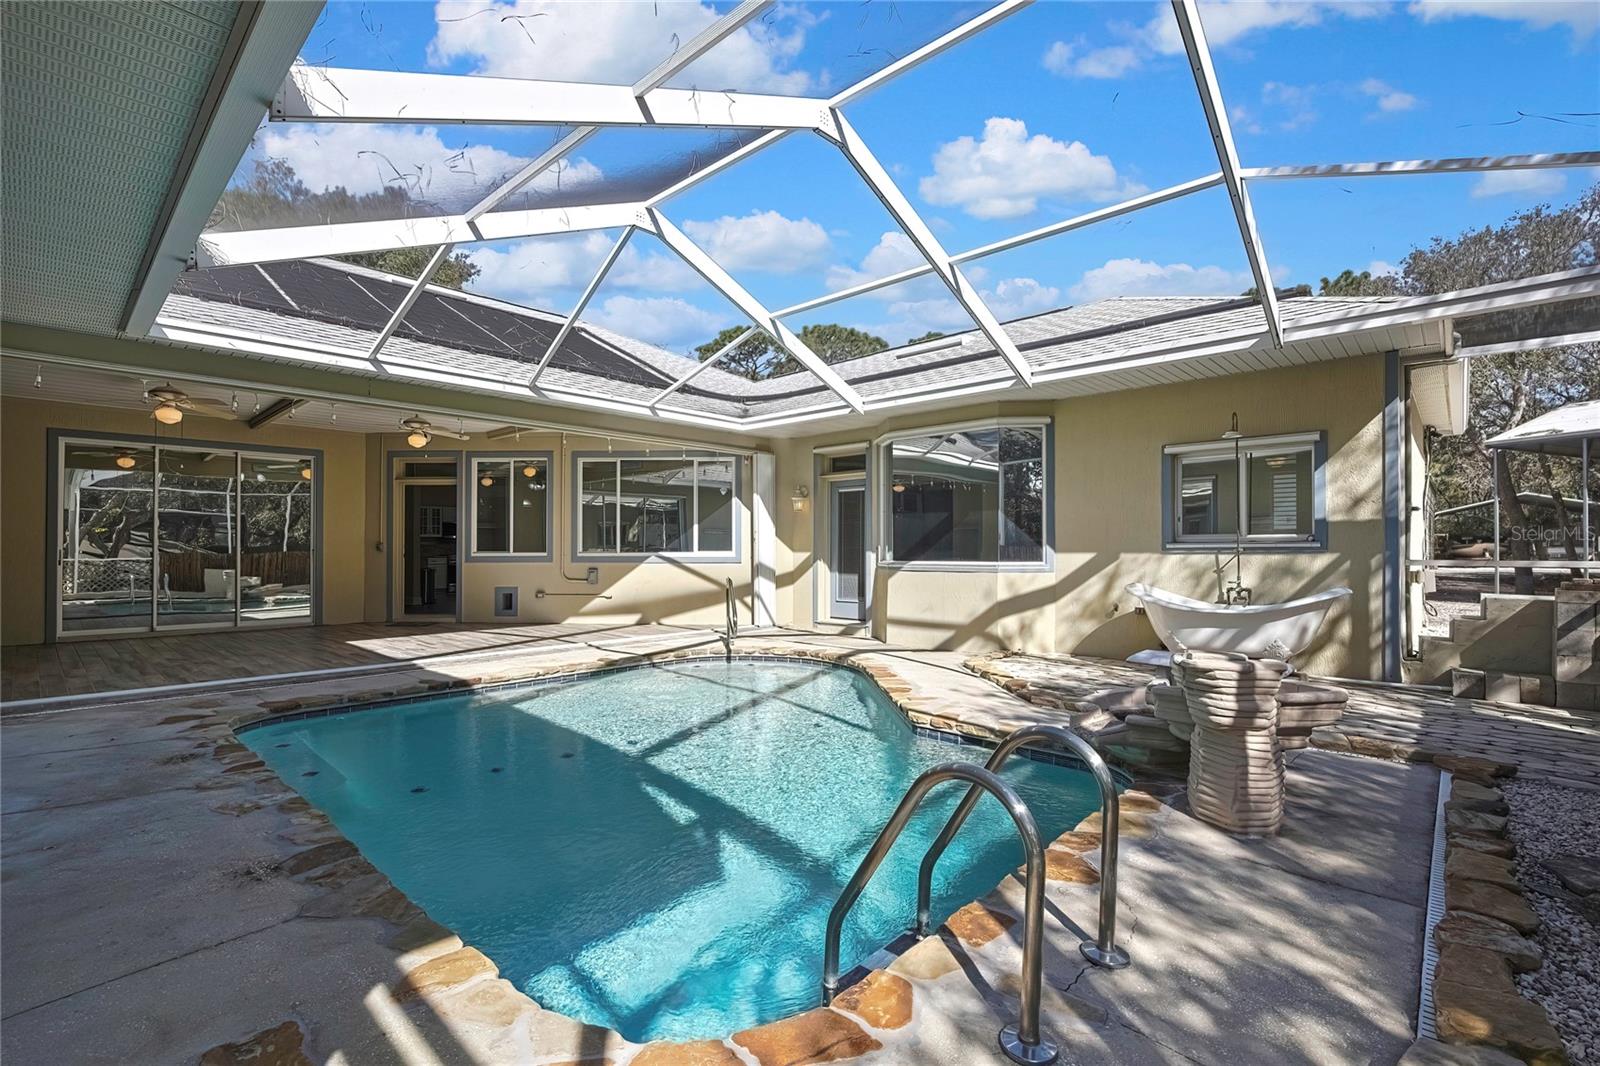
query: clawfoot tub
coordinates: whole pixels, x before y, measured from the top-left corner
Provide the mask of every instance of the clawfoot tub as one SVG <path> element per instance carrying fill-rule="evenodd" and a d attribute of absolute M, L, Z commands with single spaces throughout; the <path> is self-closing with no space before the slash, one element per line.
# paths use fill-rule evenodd
<path fill-rule="evenodd" d="M 1140 600 L 1157 635 L 1170 651 L 1187 650 L 1242 653 L 1254 657 L 1290 657 L 1304 650 L 1310 644 L 1334 604 L 1353 595 L 1348 587 L 1336 587 L 1285 603 L 1230 606 L 1196 600 L 1141 583 L 1128 584 L 1125 590 Z"/>

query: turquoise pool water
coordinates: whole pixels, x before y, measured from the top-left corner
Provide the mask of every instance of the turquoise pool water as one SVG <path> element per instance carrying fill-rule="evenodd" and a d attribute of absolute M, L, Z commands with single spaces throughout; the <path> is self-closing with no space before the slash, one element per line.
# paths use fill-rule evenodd
<path fill-rule="evenodd" d="M 544 1006 L 640 1040 L 719 1036 L 817 1005 L 826 915 L 910 781 L 934 763 L 986 758 L 986 750 L 919 738 L 871 681 L 840 667 L 736 660 L 642 667 L 569 683 L 451 698 L 257 727 L 240 738 L 315 805 L 413 900 L 495 960 L 504 975 Z M 887 859 L 846 924 L 841 961 L 848 970 L 898 935 L 914 918 L 916 866 L 964 789 L 951 782 L 937 788 Z M 985 797 L 941 863 L 934 898 L 938 918 L 989 890 L 1023 858 L 1015 832 L 999 803 Z M 1049 839 L 1099 806 L 1088 774 L 1018 758 L 1007 768 Z"/>

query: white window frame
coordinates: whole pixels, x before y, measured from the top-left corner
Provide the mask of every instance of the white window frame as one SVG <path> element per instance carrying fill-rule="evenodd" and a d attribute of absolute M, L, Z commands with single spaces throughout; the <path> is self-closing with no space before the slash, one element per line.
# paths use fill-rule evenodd
<path fill-rule="evenodd" d="M 641 452 L 575 456 L 572 483 L 573 557 L 577 560 L 647 561 L 653 559 L 690 559 L 702 561 L 735 562 L 740 561 L 741 456 L 714 453 L 678 455 L 649 454 Z M 658 550 L 626 551 L 621 548 L 622 519 L 621 463 L 632 461 L 673 462 L 688 464 L 692 471 L 689 481 L 690 508 L 687 528 L 691 548 L 677 551 Z M 701 550 L 700 481 L 702 466 L 727 463 L 733 473 L 729 493 L 732 510 L 729 548 Z M 608 548 L 587 548 L 583 542 L 583 509 L 586 505 L 585 470 L 586 465 L 611 465 L 613 472 L 613 488 L 610 495 L 612 547 Z"/>
<path fill-rule="evenodd" d="M 876 486 L 880 509 L 877 524 L 876 565 L 895 570 L 916 571 L 977 572 L 1050 571 L 1054 570 L 1054 499 L 1053 424 L 1048 416 L 989 419 L 962 423 L 909 428 L 882 435 L 873 442 L 876 453 Z M 924 560 L 898 561 L 893 558 L 893 443 L 906 439 L 1005 428 L 1032 429 L 1040 433 L 1043 470 L 1043 497 L 1041 503 L 1042 533 L 1041 558 L 1037 561 L 1021 562 L 966 560 Z M 1004 513 L 1004 480 L 1002 476 L 996 511 L 997 543 L 1002 543 L 1005 534 Z"/>
<path fill-rule="evenodd" d="M 1324 434 L 1320 430 L 1234 440 L 1224 439 L 1164 446 L 1163 453 L 1163 482 L 1165 497 L 1163 504 L 1163 537 L 1165 550 L 1212 550 L 1240 543 L 1246 550 L 1326 550 L 1325 490 L 1323 468 L 1325 461 Z M 1249 463 L 1253 457 L 1308 454 L 1311 472 L 1311 533 L 1250 533 Z M 1186 534 L 1181 531 L 1183 508 L 1183 461 L 1235 461 L 1236 488 L 1236 528 L 1240 533 Z"/>
<path fill-rule="evenodd" d="M 530 453 L 473 454 L 469 463 L 470 481 L 468 491 L 470 529 L 466 562 L 483 561 L 547 561 L 553 558 L 554 504 L 553 462 L 550 452 L 528 452 Z M 511 486 L 525 465 L 538 465 L 543 471 L 545 495 L 545 512 L 542 518 L 544 529 L 544 550 L 537 552 L 519 552 L 514 549 L 516 512 Z M 510 463 L 510 479 L 507 485 L 507 522 L 505 550 L 488 550 L 480 548 L 478 541 L 479 524 L 478 501 L 480 466 L 487 464 L 498 465 Z"/>

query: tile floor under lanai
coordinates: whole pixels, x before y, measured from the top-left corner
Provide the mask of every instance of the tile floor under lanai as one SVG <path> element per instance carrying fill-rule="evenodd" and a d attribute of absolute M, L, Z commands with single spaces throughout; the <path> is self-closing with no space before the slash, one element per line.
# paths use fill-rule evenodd
<path fill-rule="evenodd" d="M 1021 888 L 1014 877 L 833 1006 L 698 1045 L 640 1045 L 542 1009 L 496 975 L 492 962 L 431 921 L 349 846 L 335 828 L 234 740 L 228 724 L 282 709 L 722 649 L 713 632 L 651 626 L 394 633 L 397 640 L 519 642 L 503 654 L 482 649 L 371 673 L 114 700 L 7 715 L 0 724 L 6 906 L 0 910 L 7 965 L 0 1000 L 5 1061 L 229 1063 L 266 1060 L 265 1044 L 289 1062 L 404 1063 L 787 1063 L 835 1059 L 877 1064 L 999 1062 L 994 1033 L 1016 1013 Z M 1094 928 L 1097 817 L 1062 837 L 1049 852 L 1043 1021 L 1070 1063 L 1393 1063 L 1412 1041 L 1437 775 L 1428 767 L 1305 750 L 1291 760 L 1287 828 L 1269 841 L 1230 838 L 1190 819 L 1180 793 L 1154 787 L 1124 803 L 1119 936 L 1135 964 L 1117 973 L 1090 970 L 1077 954 L 1078 927 Z M 964 657 L 794 632 L 741 637 L 738 652 L 844 660 L 870 672 L 911 718 L 990 737 L 1029 720 L 1063 720 L 1064 713 L 1027 704 L 964 668 Z"/>
<path fill-rule="evenodd" d="M 1434 755 L 1474 755 L 1516 765 L 1522 774 L 1570 787 L 1600 791 L 1600 716 L 1531 705 L 1502 703 L 1454 697 L 1445 692 L 1418 687 L 1390 687 L 1344 683 L 1351 695 L 1344 715 L 1336 725 L 1313 732 L 1313 746 L 1382 758 L 1426 762 Z M 1107 685 L 1137 685 L 1163 673 L 1159 670 L 1118 661 L 1091 657 L 996 654 L 973 658 L 970 665 L 1029 700 L 1048 705 L 1076 705 Z"/>

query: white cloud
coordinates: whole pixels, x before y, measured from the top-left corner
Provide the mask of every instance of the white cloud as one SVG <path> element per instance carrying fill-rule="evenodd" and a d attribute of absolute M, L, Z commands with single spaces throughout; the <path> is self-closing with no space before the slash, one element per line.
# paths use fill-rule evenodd
<path fill-rule="evenodd" d="M 1041 197 L 1065 200 L 1111 201 L 1143 190 L 1120 177 L 1109 157 L 1095 155 L 1081 141 L 1062 142 L 1040 133 L 1030 137 L 1022 120 L 993 116 L 986 121 L 981 141 L 967 135 L 939 146 L 933 157 L 934 173 L 920 180 L 921 196 L 932 204 L 957 206 L 974 217 L 990 219 L 1022 216 L 1035 210 Z"/>
<path fill-rule="evenodd" d="M 1327 17 L 1365 18 L 1383 15 L 1389 10 L 1386 4 L 1370 2 L 1314 2 L 1306 0 L 1216 0 L 1203 6 L 1202 21 L 1208 45 L 1213 49 L 1224 47 L 1257 32 L 1286 26 L 1300 28 L 1321 24 Z M 1167 5 L 1161 5 L 1156 16 L 1142 28 L 1141 36 L 1155 51 L 1170 55 L 1182 54 L 1184 50 L 1176 19 Z"/>
<path fill-rule="evenodd" d="M 1412 94 L 1398 89 L 1377 78 L 1368 78 L 1359 85 L 1360 92 L 1375 99 L 1380 112 L 1391 113 L 1413 110 L 1419 103 L 1418 98 Z"/>
<path fill-rule="evenodd" d="M 1045 285 L 1030 277 L 1017 277 L 1002 280 L 996 284 L 992 290 L 983 293 L 987 305 L 1000 320 L 1008 320 L 1049 310 L 1059 306 L 1060 289 Z"/>
<path fill-rule="evenodd" d="M 589 282 L 612 245 L 615 237 L 602 232 L 538 237 L 465 249 L 481 271 L 469 286 L 473 291 L 525 305 L 560 312 L 567 310 L 573 293 Z M 658 292 L 684 292 L 702 284 L 696 274 L 676 257 L 641 251 L 631 243 L 608 274 L 604 286 Z"/>
<path fill-rule="evenodd" d="M 748 269 L 773 273 L 792 273 L 820 263 L 830 251 L 830 238 L 821 226 L 808 219 L 789 219 L 777 212 L 768 210 L 740 217 L 724 216 L 711 221 L 686 220 L 683 224 L 684 231 L 724 267 L 730 270 Z"/>
<path fill-rule="evenodd" d="M 1365 269 L 1374 277 L 1395 276 L 1399 275 L 1399 268 L 1390 262 L 1382 260 L 1372 260 Z"/>
<path fill-rule="evenodd" d="M 915 266 L 923 265 L 926 261 L 907 236 L 897 231 L 882 233 L 878 242 L 863 259 L 859 267 L 837 264 L 830 266 L 826 273 L 825 283 L 830 290 L 842 289 L 887 276 Z"/>
<path fill-rule="evenodd" d="M 354 194 L 374 193 L 390 186 L 406 188 L 414 198 L 432 200 L 451 210 L 469 207 L 528 160 L 486 144 L 473 144 L 430 126 L 412 127 L 360 124 L 272 125 L 259 136 L 258 155 L 285 160 L 313 193 L 341 185 Z M 581 157 L 560 167 L 559 180 L 563 189 L 600 180 L 601 170 Z M 535 190 L 555 188 L 559 175 L 554 167 L 527 186 Z"/>
<path fill-rule="evenodd" d="M 1092 48 L 1082 38 L 1074 44 L 1055 42 L 1045 53 L 1044 64 L 1051 72 L 1065 76 L 1113 78 L 1122 76 L 1156 55 L 1181 55 L 1184 51 L 1181 35 L 1169 4 L 1161 3 L 1155 6 L 1155 14 L 1143 24 L 1113 22 L 1108 29 L 1122 39 L 1119 43 Z M 1388 14 L 1390 5 L 1372 0 L 1212 0 L 1204 5 L 1202 20 L 1208 44 L 1213 50 L 1222 48 L 1258 33 L 1282 27 L 1300 28 L 1318 25 L 1330 17 L 1367 18 Z"/>
<path fill-rule="evenodd" d="M 441 67 L 465 59 L 477 73 L 508 77 L 630 85 L 715 20 L 719 14 L 710 4 L 683 0 L 658 0 L 651 4 L 589 0 L 581 4 L 548 0 L 441 2 L 435 8 L 436 33 L 428 48 L 429 61 Z M 780 8 L 771 21 L 754 20 L 701 56 L 673 83 L 801 96 L 819 87 L 808 73 L 789 68 L 804 45 L 805 31 L 814 19 L 797 7 Z"/>
<path fill-rule="evenodd" d="M 1417 0 L 1408 7 L 1411 13 L 1425 22 L 1460 17 L 1482 17 L 1521 22 L 1538 29 L 1566 25 L 1580 39 L 1586 38 L 1600 28 L 1600 7 L 1591 0 Z"/>
<path fill-rule="evenodd" d="M 1119 296 L 1160 296 L 1183 295 L 1234 296 L 1254 285 L 1249 271 L 1231 271 L 1215 265 L 1196 267 L 1186 263 L 1161 264 L 1137 258 L 1116 258 L 1085 272 L 1083 277 L 1068 290 L 1075 300 L 1086 302 Z"/>
<path fill-rule="evenodd" d="M 1534 196 L 1554 195 L 1564 189 L 1566 182 L 1565 174 L 1555 170 L 1503 170 L 1485 172 L 1473 186 L 1472 197 L 1481 198 L 1510 194 L 1520 194 Z"/>
<path fill-rule="evenodd" d="M 1043 63 L 1046 69 L 1059 76 L 1110 79 L 1118 78 L 1139 65 L 1143 59 L 1138 49 L 1130 45 L 1114 45 L 1097 48 L 1087 48 L 1081 40 L 1073 45 L 1063 41 L 1055 41 L 1044 54 Z"/>
<path fill-rule="evenodd" d="M 598 309 L 591 309 L 586 316 L 599 324 L 629 336 L 667 347 L 704 342 L 726 325 L 728 316 L 714 314 L 677 297 L 638 297 L 618 295 L 607 298 Z"/>

